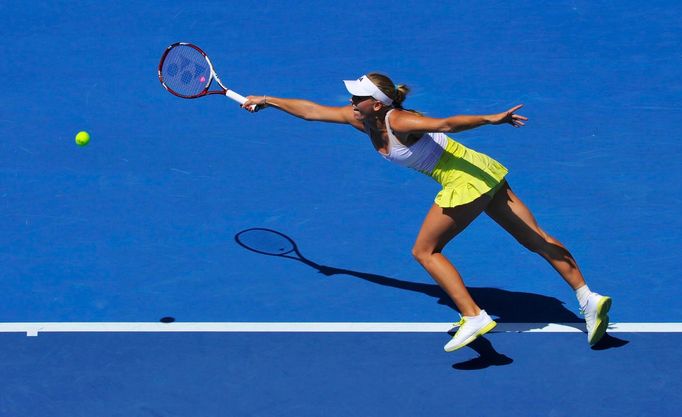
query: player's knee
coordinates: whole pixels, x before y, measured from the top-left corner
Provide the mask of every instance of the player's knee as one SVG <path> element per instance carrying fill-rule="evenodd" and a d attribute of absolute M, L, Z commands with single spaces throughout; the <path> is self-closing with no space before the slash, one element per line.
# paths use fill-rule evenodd
<path fill-rule="evenodd" d="M 412 249 L 412 255 L 414 259 L 418 262 L 423 265 L 428 262 L 430 258 L 434 253 L 433 249 L 424 246 L 419 244 L 415 244 Z"/>
<path fill-rule="evenodd" d="M 424 255 L 424 251 L 417 246 L 415 246 L 417 245 L 413 246 L 411 253 L 413 258 L 418 262 L 421 263 L 420 259 L 423 259 Z"/>

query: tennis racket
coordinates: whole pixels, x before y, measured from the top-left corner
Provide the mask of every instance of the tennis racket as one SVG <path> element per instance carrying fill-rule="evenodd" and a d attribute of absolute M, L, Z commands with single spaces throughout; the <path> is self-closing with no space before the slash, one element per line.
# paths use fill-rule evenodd
<path fill-rule="evenodd" d="M 179 42 L 171 45 L 165 50 L 161 58 L 158 69 L 159 80 L 165 89 L 174 95 L 183 98 L 192 99 L 214 94 L 223 95 L 243 105 L 246 101 L 245 97 L 226 87 L 219 78 L 205 52 L 195 45 L 183 42 Z M 260 110 L 259 106 L 255 105 L 250 108 L 254 111 Z M 211 90 L 214 79 L 217 84 Z"/>

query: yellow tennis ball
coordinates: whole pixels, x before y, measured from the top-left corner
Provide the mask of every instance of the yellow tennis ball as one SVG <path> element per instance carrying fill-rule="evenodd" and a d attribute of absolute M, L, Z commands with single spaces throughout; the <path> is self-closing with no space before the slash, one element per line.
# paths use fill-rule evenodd
<path fill-rule="evenodd" d="M 76 134 L 75 138 L 76 144 L 80 146 L 84 146 L 88 144 L 90 140 L 90 136 L 88 132 L 84 131 L 81 131 Z"/>

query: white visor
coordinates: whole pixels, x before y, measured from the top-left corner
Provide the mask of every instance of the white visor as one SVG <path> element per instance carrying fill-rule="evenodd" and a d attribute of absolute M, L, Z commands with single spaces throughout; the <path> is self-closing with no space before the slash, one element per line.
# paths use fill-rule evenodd
<path fill-rule="evenodd" d="M 365 75 L 356 80 L 345 80 L 343 81 L 347 89 L 352 95 L 359 96 L 370 96 L 386 105 L 390 105 L 394 102 L 387 96 Z"/>

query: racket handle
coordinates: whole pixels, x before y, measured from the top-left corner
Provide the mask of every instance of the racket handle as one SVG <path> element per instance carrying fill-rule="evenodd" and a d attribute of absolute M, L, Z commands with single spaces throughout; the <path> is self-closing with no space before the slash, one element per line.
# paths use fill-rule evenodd
<path fill-rule="evenodd" d="M 246 101 L 247 99 L 239 94 L 231 90 L 226 90 L 225 95 L 229 98 L 243 105 Z"/>
<path fill-rule="evenodd" d="M 226 90 L 225 95 L 229 98 L 243 105 L 247 100 L 246 98 L 235 92 L 231 90 Z M 251 108 L 252 111 L 257 111 L 259 110 L 259 106 L 257 105 L 252 105 Z"/>

